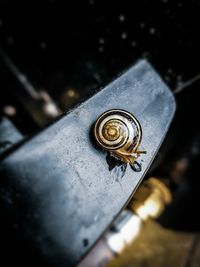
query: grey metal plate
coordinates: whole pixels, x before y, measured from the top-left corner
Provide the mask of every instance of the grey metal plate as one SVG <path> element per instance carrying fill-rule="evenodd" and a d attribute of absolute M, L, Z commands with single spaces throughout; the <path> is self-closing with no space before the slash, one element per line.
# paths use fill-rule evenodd
<path fill-rule="evenodd" d="M 23 202 L 23 216 L 18 219 L 23 228 L 25 236 L 34 242 L 45 257 L 56 266 L 74 266 L 101 235 L 129 200 L 151 163 L 168 129 L 175 110 L 175 102 L 172 94 L 149 64 L 145 61 L 141 61 L 102 90 L 30 140 L 1 162 L 1 173 L 6 174 L 9 184 L 17 191 L 17 202 L 15 199 L 15 209 L 20 209 Z M 124 176 L 120 179 L 117 171 L 109 171 L 105 153 L 95 148 L 91 142 L 90 133 L 91 126 L 99 115 L 105 111 L 114 108 L 124 109 L 134 114 L 140 122 L 143 130 L 143 137 L 140 150 L 146 150 L 147 154 L 141 156 L 139 160 L 142 164 L 142 172 L 135 172 L 128 166 Z"/>
<path fill-rule="evenodd" d="M 12 147 L 15 144 L 21 141 L 22 141 L 23 137 L 22 135 L 15 127 L 11 122 L 10 120 L 5 117 L 1 117 L 3 118 L 0 118 L 0 156 L 8 149 Z"/>

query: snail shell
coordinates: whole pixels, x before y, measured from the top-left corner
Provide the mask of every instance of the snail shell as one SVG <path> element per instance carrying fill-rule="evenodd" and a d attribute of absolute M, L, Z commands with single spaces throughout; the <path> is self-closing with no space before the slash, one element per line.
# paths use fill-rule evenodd
<path fill-rule="evenodd" d="M 99 146 L 106 150 L 113 152 L 119 156 L 121 155 L 123 159 L 123 157 L 130 156 L 137 151 L 137 149 L 141 141 L 142 134 L 141 127 L 137 119 L 130 113 L 126 111 L 118 109 L 114 109 L 105 112 L 98 118 L 95 124 L 94 129 L 94 134 L 97 142 Z"/>

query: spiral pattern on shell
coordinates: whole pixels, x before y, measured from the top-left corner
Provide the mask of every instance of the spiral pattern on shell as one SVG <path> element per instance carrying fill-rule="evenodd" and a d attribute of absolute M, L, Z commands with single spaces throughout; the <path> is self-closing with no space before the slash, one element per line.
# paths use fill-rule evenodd
<path fill-rule="evenodd" d="M 107 150 L 117 150 L 124 154 L 131 154 L 134 148 L 138 146 L 140 142 L 141 136 L 141 129 L 138 121 L 133 115 L 126 111 L 117 109 L 119 110 L 110 110 L 102 114 L 97 120 L 94 127 L 94 132 L 96 139 L 97 143 L 102 147 Z"/>

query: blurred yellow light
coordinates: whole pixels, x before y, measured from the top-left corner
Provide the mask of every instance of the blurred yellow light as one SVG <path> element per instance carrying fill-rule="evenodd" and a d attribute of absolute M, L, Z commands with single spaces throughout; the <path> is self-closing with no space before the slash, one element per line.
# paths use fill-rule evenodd
<path fill-rule="evenodd" d="M 76 93 L 74 89 L 68 89 L 67 94 L 69 97 L 75 97 L 76 95 Z"/>
<path fill-rule="evenodd" d="M 144 203 L 145 204 L 137 208 L 137 211 L 136 211 L 138 215 L 141 219 L 145 220 L 149 217 L 153 217 L 153 218 L 158 216 L 159 215 L 161 210 L 162 210 L 162 207 L 159 202 L 157 202 L 153 201 L 155 200 L 149 199 Z"/>
<path fill-rule="evenodd" d="M 146 181 L 140 186 L 136 192 L 134 197 L 129 206 L 131 210 L 132 210 L 143 220 L 145 220 L 149 218 L 157 218 L 162 212 L 167 204 L 171 202 L 171 195 L 170 191 L 166 185 L 161 181 L 156 178 L 152 177 Z"/>

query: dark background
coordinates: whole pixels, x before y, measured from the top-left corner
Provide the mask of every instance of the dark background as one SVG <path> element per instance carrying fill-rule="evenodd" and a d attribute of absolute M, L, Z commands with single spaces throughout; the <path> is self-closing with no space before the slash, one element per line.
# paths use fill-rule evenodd
<path fill-rule="evenodd" d="M 38 1 L 24 1 L 0 0 L 0 40 L 1 46 L 21 71 L 25 73 L 36 88 L 45 88 L 59 103 L 59 95 L 68 87 L 74 87 L 82 97 L 95 87 L 105 83 L 140 58 L 147 58 L 158 71 L 173 90 L 182 83 L 199 74 L 200 44 L 199 32 L 200 20 L 200 1 L 177 1 L 173 0 L 153 1 L 146 0 L 134 1 L 93 0 L 71 1 L 48 0 Z M 5 90 L 6 85 L 1 84 L 1 91 Z"/>

